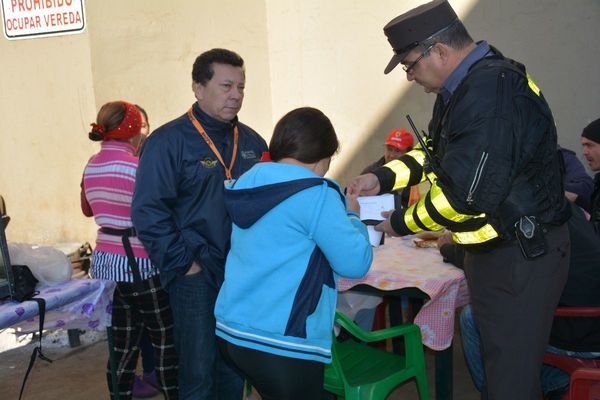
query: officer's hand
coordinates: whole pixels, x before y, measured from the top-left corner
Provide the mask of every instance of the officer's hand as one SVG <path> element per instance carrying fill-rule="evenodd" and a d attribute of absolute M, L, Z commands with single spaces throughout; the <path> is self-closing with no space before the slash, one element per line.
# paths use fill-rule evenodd
<path fill-rule="evenodd" d="M 380 191 L 380 187 L 378 179 L 376 175 L 371 173 L 367 174 L 361 175 L 352 179 L 349 185 L 347 190 L 348 194 L 355 194 L 361 196 L 373 195 L 377 195 Z"/>
<path fill-rule="evenodd" d="M 391 221 L 390 220 L 394 211 L 395 210 L 391 210 L 391 211 L 382 212 L 381 214 L 386 220 L 375 226 L 374 230 L 384 232 L 390 236 L 399 236 L 397 232 L 394 231 L 391 225 Z"/>

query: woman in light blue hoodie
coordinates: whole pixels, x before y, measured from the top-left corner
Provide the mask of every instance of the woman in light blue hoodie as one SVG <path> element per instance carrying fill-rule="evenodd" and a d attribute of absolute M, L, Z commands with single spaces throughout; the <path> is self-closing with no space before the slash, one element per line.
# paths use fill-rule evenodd
<path fill-rule="evenodd" d="M 322 395 L 324 363 L 331 363 L 331 338 L 337 295 L 336 276 L 359 278 L 366 274 L 373 258 L 366 228 L 358 218 L 359 207 L 356 197 L 346 199 L 336 182 L 322 177 L 328 172 L 331 157 L 338 151 L 339 144 L 332 124 L 322 112 L 313 108 L 299 108 L 288 113 L 277 123 L 269 148 L 272 161 L 257 164 L 226 190 L 225 201 L 233 222 L 231 248 L 226 261 L 225 280 L 217 299 L 215 311 L 219 346 L 226 359 L 236 365 L 265 400 L 319 399 Z"/>

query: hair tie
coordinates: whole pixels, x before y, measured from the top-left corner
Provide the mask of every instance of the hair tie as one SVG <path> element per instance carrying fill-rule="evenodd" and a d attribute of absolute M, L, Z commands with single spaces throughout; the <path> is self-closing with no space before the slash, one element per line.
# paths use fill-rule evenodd
<path fill-rule="evenodd" d="M 90 126 L 92 126 L 92 132 L 95 132 L 103 134 L 105 132 L 105 128 L 103 125 L 94 123 L 91 123 Z"/>

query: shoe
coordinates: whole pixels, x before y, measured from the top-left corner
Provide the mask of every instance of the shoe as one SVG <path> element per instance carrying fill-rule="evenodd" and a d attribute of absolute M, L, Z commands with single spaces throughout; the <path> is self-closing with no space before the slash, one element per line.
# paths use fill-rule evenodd
<path fill-rule="evenodd" d="M 147 373 L 143 372 L 143 381 L 148 384 L 160 391 L 162 391 L 162 389 L 161 385 L 159 381 L 155 370 L 151 371 L 153 372 Z"/>
<path fill-rule="evenodd" d="M 132 396 L 138 398 L 144 398 L 153 397 L 160 393 L 159 390 L 154 387 L 140 378 L 137 374 L 134 379 L 134 382 L 132 390 Z"/>

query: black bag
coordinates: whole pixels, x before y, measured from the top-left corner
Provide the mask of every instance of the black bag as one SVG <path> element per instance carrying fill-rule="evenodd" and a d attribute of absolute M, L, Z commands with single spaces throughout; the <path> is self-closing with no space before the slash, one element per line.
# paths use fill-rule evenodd
<path fill-rule="evenodd" d="M 14 290 L 12 296 L 13 299 L 19 302 L 31 299 L 34 296 L 40 292 L 34 291 L 38 280 L 34 276 L 30 269 L 25 265 L 11 265 L 14 282 Z"/>
<path fill-rule="evenodd" d="M 34 298 L 39 292 L 35 290 L 38 281 L 34 276 L 30 269 L 25 265 L 11 265 L 14 282 L 14 289 L 11 298 L 19 302 L 28 301 L 34 301 L 38 304 L 39 314 L 39 345 L 35 347 L 31 355 L 29 365 L 22 383 L 21 390 L 19 396 L 19 400 L 22 398 L 26 382 L 33 367 L 35 361 L 38 356 L 43 360 L 51 363 L 53 361 L 46 357 L 42 352 L 42 338 L 45 314 L 45 300 L 42 298 Z"/>

